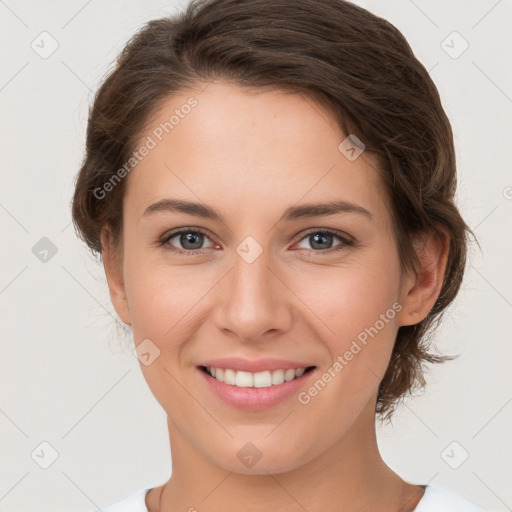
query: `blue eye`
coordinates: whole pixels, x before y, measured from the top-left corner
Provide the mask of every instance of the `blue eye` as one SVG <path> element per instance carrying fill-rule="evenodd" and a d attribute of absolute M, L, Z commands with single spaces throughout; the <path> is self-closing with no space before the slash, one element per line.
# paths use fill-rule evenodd
<path fill-rule="evenodd" d="M 329 254 L 335 251 L 343 250 L 347 246 L 353 245 L 352 240 L 335 232 L 327 230 L 316 229 L 311 231 L 301 238 L 299 242 L 308 241 L 314 249 L 308 250 L 308 255 L 315 254 Z M 334 239 L 337 239 L 342 242 L 333 247 L 333 243 Z"/>
<path fill-rule="evenodd" d="M 158 244 L 173 252 L 189 255 L 201 254 L 206 247 L 202 247 L 206 239 L 212 243 L 208 248 L 217 247 L 202 230 L 195 228 L 181 228 L 170 233 L 161 240 Z M 299 243 L 308 240 L 311 245 L 312 249 L 305 249 L 309 255 L 330 254 L 335 251 L 343 250 L 348 246 L 354 245 L 354 242 L 346 236 L 334 231 L 320 229 L 316 228 L 311 230 L 299 239 Z M 341 242 L 333 246 L 334 239 L 338 239 Z M 178 243 L 182 247 L 176 247 L 174 243 Z M 178 242 L 171 243 L 174 238 Z"/>
<path fill-rule="evenodd" d="M 197 229 L 183 228 L 173 232 L 162 240 L 161 245 L 169 246 L 169 250 L 177 252 L 195 254 L 202 249 L 201 245 L 203 244 L 205 239 L 209 239 L 205 233 Z M 170 242 L 174 237 L 178 239 L 179 244 L 181 244 L 182 248 L 174 248 Z"/>

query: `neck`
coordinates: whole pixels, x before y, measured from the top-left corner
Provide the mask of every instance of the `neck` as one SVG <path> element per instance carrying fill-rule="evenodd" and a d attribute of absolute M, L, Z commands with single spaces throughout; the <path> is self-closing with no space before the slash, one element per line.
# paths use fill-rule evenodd
<path fill-rule="evenodd" d="M 302 510 L 336 510 L 353 512 L 360 511 L 393 511 L 412 512 L 423 495 L 423 488 L 406 483 L 385 464 L 378 449 L 375 429 L 374 404 L 370 403 L 345 435 L 308 463 L 283 473 L 247 474 L 236 473 L 214 463 L 189 441 L 169 418 L 168 422 L 172 453 L 172 476 L 166 484 L 158 489 L 156 494 L 146 500 L 150 512 L 172 512 L 179 510 L 208 512 L 213 511 L 235 512 L 241 509 L 250 512 L 266 509 L 287 512 Z"/>

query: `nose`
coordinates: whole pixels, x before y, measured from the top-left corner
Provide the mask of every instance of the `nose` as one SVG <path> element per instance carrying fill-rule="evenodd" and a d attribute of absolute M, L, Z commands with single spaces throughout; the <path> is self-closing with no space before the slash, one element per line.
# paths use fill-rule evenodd
<path fill-rule="evenodd" d="M 254 342 L 266 340 L 271 333 L 275 335 L 285 332 L 289 329 L 292 323 L 292 306 L 290 302 L 293 294 L 287 287 L 283 280 L 268 256 L 269 251 L 264 251 L 252 262 L 247 261 L 238 254 L 234 254 L 234 262 L 232 268 L 223 280 L 223 284 L 217 289 L 215 320 L 217 327 L 225 333 L 237 338 L 243 342 Z"/>

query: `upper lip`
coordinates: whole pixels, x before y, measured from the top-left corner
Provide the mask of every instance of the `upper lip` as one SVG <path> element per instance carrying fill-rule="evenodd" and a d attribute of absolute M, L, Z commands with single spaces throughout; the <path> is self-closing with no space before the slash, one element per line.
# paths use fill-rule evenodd
<path fill-rule="evenodd" d="M 265 371 L 271 371 L 279 369 L 292 369 L 307 368 L 314 365 L 298 361 L 273 358 L 264 358 L 251 360 L 238 357 L 227 357 L 223 358 L 211 359 L 203 362 L 198 366 L 201 366 L 228 369 L 232 369 L 236 371 L 245 371 L 253 373 Z"/>

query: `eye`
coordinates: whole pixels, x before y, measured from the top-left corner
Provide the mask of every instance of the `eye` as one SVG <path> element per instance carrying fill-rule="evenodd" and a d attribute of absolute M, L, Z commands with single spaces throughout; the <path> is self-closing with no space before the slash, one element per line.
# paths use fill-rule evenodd
<path fill-rule="evenodd" d="M 208 236 L 202 230 L 187 228 L 181 228 L 165 236 L 159 244 L 174 252 L 191 254 L 195 254 L 203 249 L 202 245 L 203 245 L 205 239 L 210 240 Z M 176 243 L 181 245 L 181 247 L 176 248 L 171 241 L 176 238 Z M 209 247 L 215 247 L 214 243 Z"/>
<path fill-rule="evenodd" d="M 300 243 L 305 242 L 311 244 L 312 250 L 308 250 L 308 254 L 329 253 L 345 249 L 348 246 L 353 245 L 354 242 L 346 236 L 334 231 L 318 229 L 319 228 L 310 231 L 300 239 Z M 334 239 L 337 239 L 342 242 L 333 246 Z"/>
<path fill-rule="evenodd" d="M 164 236 L 164 238 L 158 244 L 173 252 L 189 255 L 199 254 L 202 253 L 203 249 L 217 247 L 211 240 L 206 233 L 197 228 L 180 228 Z M 299 240 L 299 243 L 311 243 L 311 249 L 299 247 L 307 251 L 308 255 L 329 254 L 333 252 L 342 250 L 349 246 L 354 245 L 354 242 L 347 236 L 336 231 L 315 228 L 311 230 Z M 207 247 L 202 247 L 206 239 L 212 243 Z M 333 243 L 336 238 L 341 242 L 333 246 Z"/>

